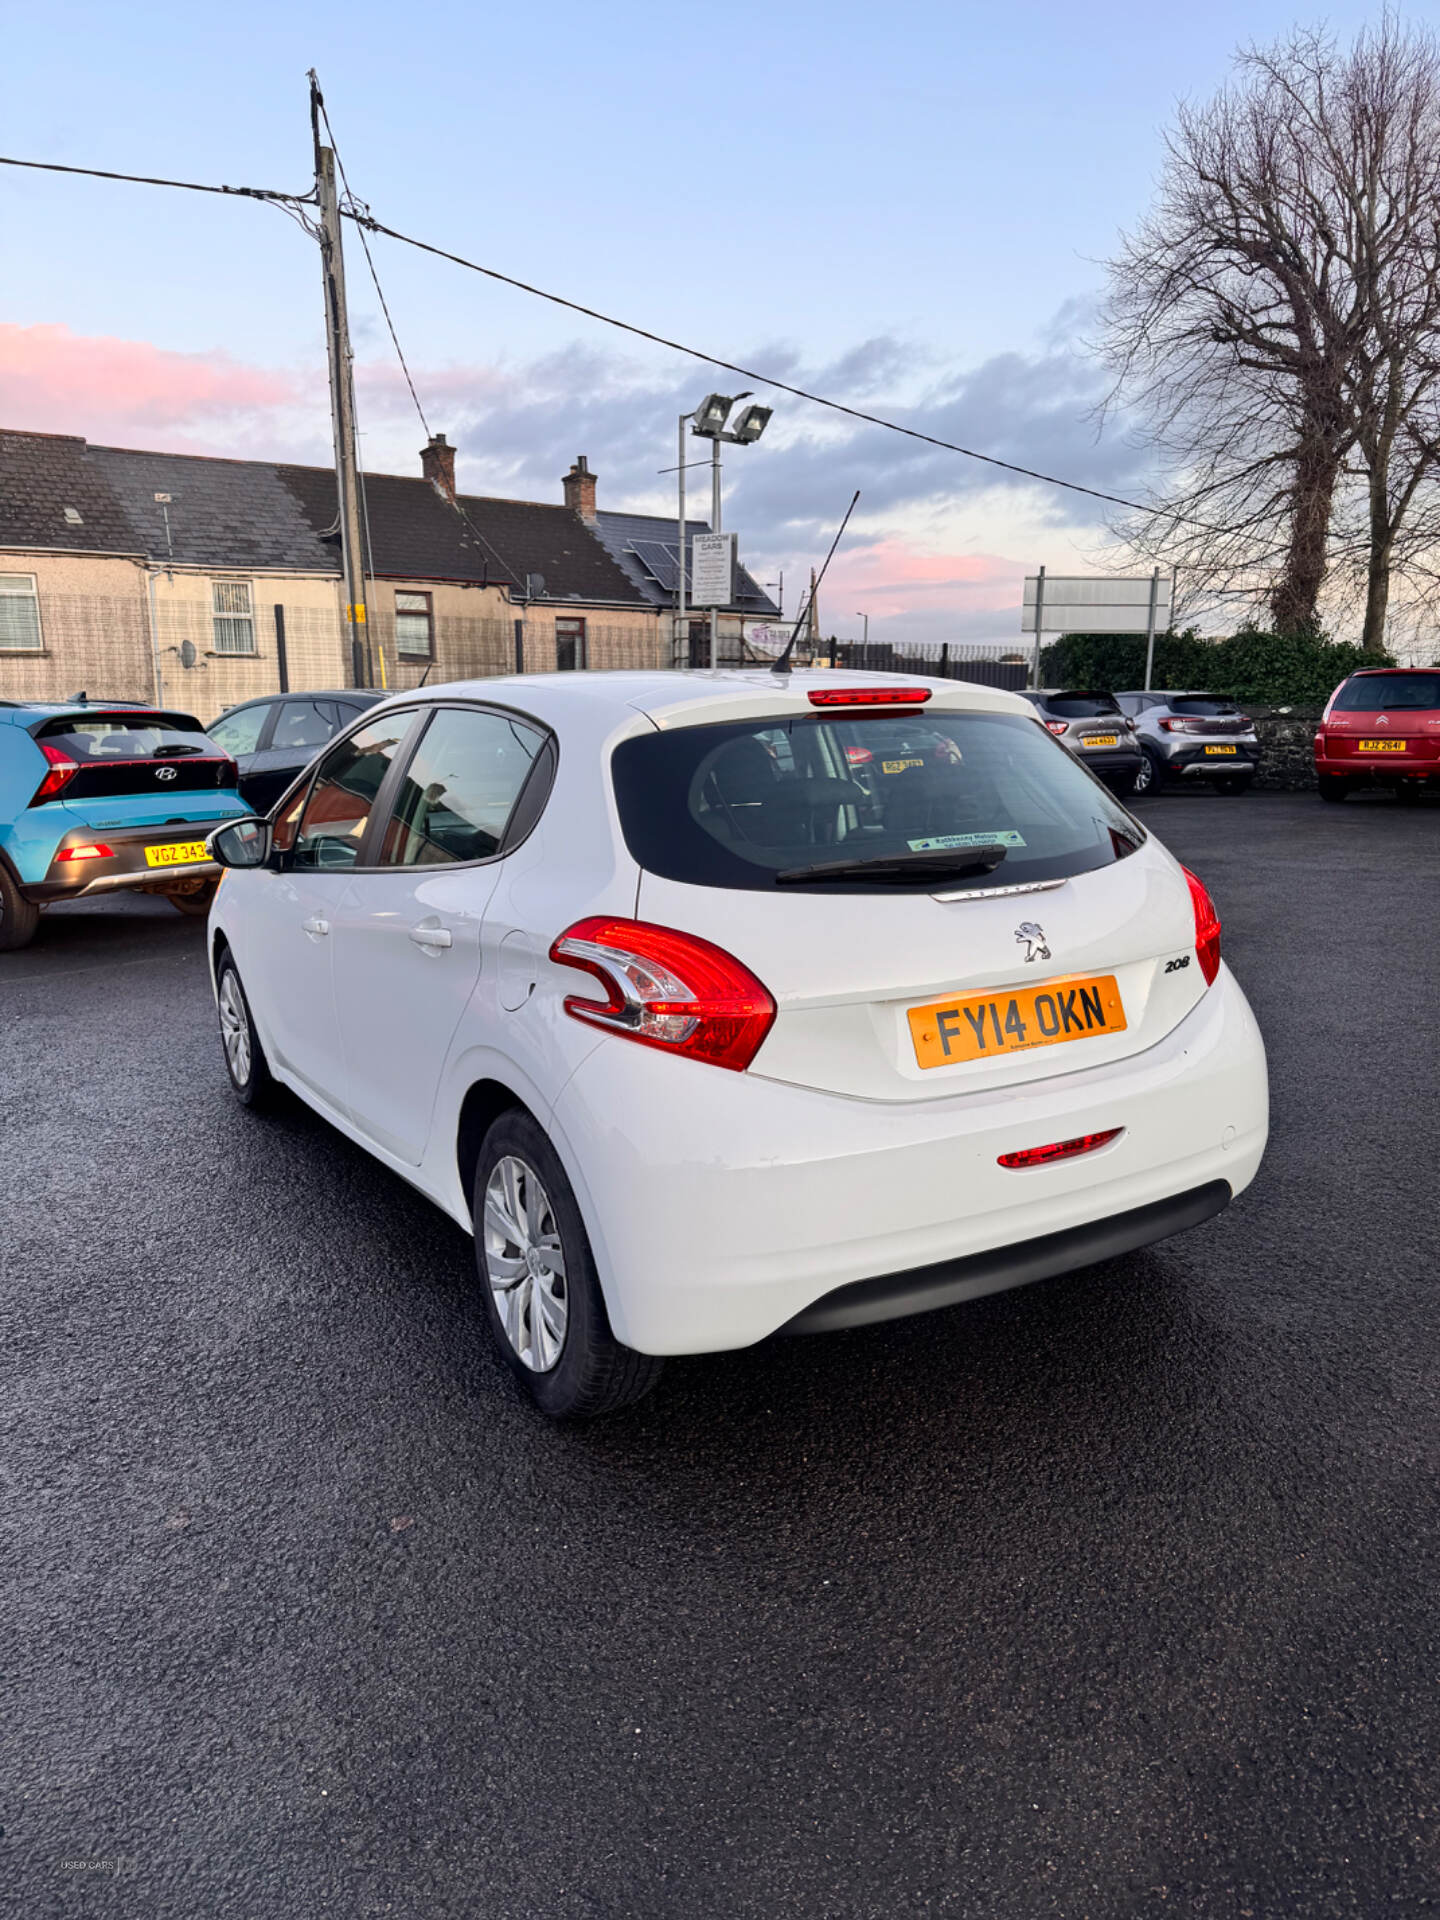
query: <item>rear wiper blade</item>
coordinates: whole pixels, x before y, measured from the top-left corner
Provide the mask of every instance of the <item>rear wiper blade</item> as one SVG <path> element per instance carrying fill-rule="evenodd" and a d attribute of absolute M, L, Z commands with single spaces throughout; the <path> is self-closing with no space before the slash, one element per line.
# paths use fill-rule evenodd
<path fill-rule="evenodd" d="M 780 870 L 775 875 L 776 884 L 853 879 L 902 880 L 920 878 L 951 879 L 992 872 L 1007 856 L 1008 848 L 998 843 L 969 850 L 962 856 L 952 850 L 936 850 L 864 860 L 830 862 Z"/>

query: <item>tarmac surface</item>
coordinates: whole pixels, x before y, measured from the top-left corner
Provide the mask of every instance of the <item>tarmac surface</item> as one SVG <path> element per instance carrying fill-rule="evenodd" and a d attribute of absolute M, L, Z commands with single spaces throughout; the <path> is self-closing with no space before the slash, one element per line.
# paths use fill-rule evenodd
<path fill-rule="evenodd" d="M 6 1588 L 0 1599 L 0 1914 L 545 1920 L 1109 1916 L 1378 1916 L 1440 1909 L 1440 1276 L 1439 805 L 1270 795 L 1161 797 L 1143 817 L 1209 885 L 1271 1053 L 1274 1137 L 1257 1183 L 1221 1218 L 1140 1255 L 936 1316 L 672 1365 L 651 1400 L 603 1424 L 558 1430 L 527 1409 L 488 1347 L 465 1236 L 300 1105 L 258 1119 L 228 1096 L 197 926 L 157 899 L 57 910 L 28 951 L 0 958 L 0 1474 Z"/>

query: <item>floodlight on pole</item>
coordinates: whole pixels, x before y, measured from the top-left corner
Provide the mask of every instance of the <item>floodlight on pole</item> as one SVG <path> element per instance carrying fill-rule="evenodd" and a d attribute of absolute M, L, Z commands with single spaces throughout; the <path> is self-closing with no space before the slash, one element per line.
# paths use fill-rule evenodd
<path fill-rule="evenodd" d="M 745 407 L 736 418 L 733 428 L 724 436 L 738 444 L 745 445 L 752 444 L 761 437 L 773 413 L 773 409 L 758 404 Z"/>
<path fill-rule="evenodd" d="M 722 490 L 720 448 L 722 441 L 739 445 L 751 445 L 761 437 L 774 410 L 757 404 L 743 408 L 730 431 L 725 427 L 733 407 L 752 397 L 749 389 L 737 395 L 708 394 L 692 414 L 680 416 L 680 455 L 678 531 L 679 547 L 679 580 L 676 606 L 683 626 L 686 553 L 686 531 L 684 515 L 684 433 L 687 420 L 692 435 L 712 440 L 712 492 L 711 533 L 721 533 Z M 718 609 L 712 604 L 710 612 L 710 667 L 718 665 Z"/>
<path fill-rule="evenodd" d="M 703 437 L 718 436 L 723 429 L 730 411 L 735 402 L 735 397 L 729 397 L 716 393 L 708 394 L 691 417 L 693 421 L 692 431 Z"/>

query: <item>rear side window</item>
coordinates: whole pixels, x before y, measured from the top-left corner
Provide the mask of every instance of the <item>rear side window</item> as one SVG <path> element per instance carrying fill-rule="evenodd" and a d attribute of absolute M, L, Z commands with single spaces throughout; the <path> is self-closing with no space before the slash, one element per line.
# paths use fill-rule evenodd
<path fill-rule="evenodd" d="M 1120 711 L 1113 697 L 1107 693 L 1061 693 L 1050 696 L 1044 702 L 1044 708 L 1058 718 L 1080 718 L 1114 714 Z"/>
<path fill-rule="evenodd" d="M 246 707 L 215 722 L 209 730 L 211 738 L 233 757 L 255 752 L 266 719 L 272 708 L 267 702 L 253 706 Z"/>
<path fill-rule="evenodd" d="M 1218 717 L 1237 713 L 1236 702 L 1229 697 L 1197 695 L 1190 696 L 1176 695 L 1167 700 L 1170 710 L 1177 715 L 1185 715 L 1199 717 Z"/>
<path fill-rule="evenodd" d="M 1067 877 L 1111 864 L 1143 843 L 1143 831 L 1061 745 L 1028 717 L 1006 714 L 935 714 L 912 720 L 892 716 L 805 717 L 664 731 L 627 740 L 615 750 L 611 771 L 626 844 L 642 867 L 664 877 L 702 885 L 764 890 L 778 885 L 776 874 L 824 862 L 902 859 L 908 855 L 1004 848 L 1003 864 L 963 884 L 981 886 Z M 850 891 L 894 890 L 896 882 L 857 876 L 840 884 Z M 901 884 L 934 891 L 935 877 L 919 873 Z"/>
<path fill-rule="evenodd" d="M 1440 709 L 1440 674 L 1420 673 L 1371 673 L 1354 677 L 1344 683 L 1335 695 L 1332 711 L 1372 711 L 1412 709 Z"/>
<path fill-rule="evenodd" d="M 382 865 L 424 866 L 463 863 L 491 857 L 498 851 L 508 821 L 545 736 L 504 713 L 442 708 L 431 721 L 402 780 L 380 858 Z"/>
<path fill-rule="evenodd" d="M 377 795 L 394 758 L 413 722 L 414 712 L 401 711 L 352 733 L 322 760 L 314 778 L 291 850 L 291 864 L 297 868 L 343 868 L 355 865 Z"/>
<path fill-rule="evenodd" d="M 174 713 L 138 712 L 67 716 L 40 729 L 38 736 L 82 764 L 90 761 L 147 760 L 173 752 L 179 758 L 192 754 L 215 755 L 217 745 L 193 717 Z"/>

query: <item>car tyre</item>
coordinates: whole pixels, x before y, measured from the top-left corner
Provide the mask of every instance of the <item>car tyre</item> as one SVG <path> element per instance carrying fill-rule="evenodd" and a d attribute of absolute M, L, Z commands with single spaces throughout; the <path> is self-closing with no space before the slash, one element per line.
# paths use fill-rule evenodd
<path fill-rule="evenodd" d="M 243 1105 L 257 1108 L 270 1104 L 277 1087 L 270 1073 L 235 963 L 227 950 L 220 958 L 217 969 L 217 1008 L 227 1073 L 234 1093 Z"/>
<path fill-rule="evenodd" d="M 1350 790 L 1350 781 L 1344 776 L 1320 773 L 1317 777 L 1318 788 L 1321 799 L 1326 802 L 1337 803 L 1345 801 L 1348 797 Z"/>
<path fill-rule="evenodd" d="M 612 1332 L 587 1236 L 569 1180 L 548 1136 L 528 1112 L 512 1108 L 491 1124 L 478 1154 L 472 1193 L 477 1269 L 486 1314 L 501 1354 L 534 1403 L 552 1418 L 590 1418 L 635 1402 L 652 1389 L 663 1370 L 663 1360 L 638 1353 L 619 1342 Z"/>
<path fill-rule="evenodd" d="M 1115 797 L 1122 800 L 1127 799 L 1136 794 L 1140 776 L 1138 772 L 1128 772 L 1105 776 L 1104 782 Z"/>
<path fill-rule="evenodd" d="M 40 908 L 25 897 L 6 866 L 0 863 L 0 951 L 15 951 L 27 946 L 33 938 L 39 921 Z"/>
<path fill-rule="evenodd" d="M 166 897 L 177 910 L 188 917 L 204 917 L 208 914 L 218 886 L 218 881 L 212 880 L 190 891 L 169 893 Z"/>
<path fill-rule="evenodd" d="M 1138 799 L 1151 797 L 1159 793 L 1163 785 L 1164 768 L 1160 758 L 1147 746 L 1142 746 L 1142 762 L 1133 777 L 1132 796 Z"/>

